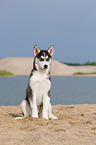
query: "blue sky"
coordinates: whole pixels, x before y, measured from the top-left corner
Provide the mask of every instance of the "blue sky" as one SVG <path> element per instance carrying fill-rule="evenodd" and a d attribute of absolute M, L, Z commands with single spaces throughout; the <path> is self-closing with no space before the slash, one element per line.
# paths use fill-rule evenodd
<path fill-rule="evenodd" d="M 0 56 L 1 58 L 8 57 L 33 57 L 33 48 L 36 43 L 41 49 L 46 49 L 50 47 L 48 46 L 54 45 L 55 47 L 54 59 L 60 61 L 76 63 L 76 62 L 81 63 L 83 63 L 87 61 L 95 61 L 96 63 L 96 0 L 0 0 Z"/>

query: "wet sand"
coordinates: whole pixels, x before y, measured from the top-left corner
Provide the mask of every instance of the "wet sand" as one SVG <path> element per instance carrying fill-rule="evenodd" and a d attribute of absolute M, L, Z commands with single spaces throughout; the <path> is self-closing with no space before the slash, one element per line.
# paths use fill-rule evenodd
<path fill-rule="evenodd" d="M 58 117 L 58 120 L 52 120 L 38 119 L 30 117 L 25 118 L 21 120 L 15 120 L 14 117 L 20 115 L 21 115 L 21 110 L 20 105 L 18 106 L 0 106 L 0 144 L 3 145 L 50 145 L 96 145 L 96 105 L 89 105 L 85 104 L 87 105 L 57 105 L 53 106 L 53 114 Z"/>

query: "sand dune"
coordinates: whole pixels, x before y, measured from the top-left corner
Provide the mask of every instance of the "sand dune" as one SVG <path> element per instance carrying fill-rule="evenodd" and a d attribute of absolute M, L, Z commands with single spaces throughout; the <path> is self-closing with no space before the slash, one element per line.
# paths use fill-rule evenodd
<path fill-rule="evenodd" d="M 33 65 L 33 58 L 25 58 L 21 57 L 23 58 L 18 57 L 14 58 L 16 57 L 11 57 L 9 58 L 5 58 L 0 60 L 0 70 L 4 70 L 4 69 L 10 72 L 11 72 L 16 75 L 29 75 L 32 69 Z M 63 75 L 71 75 L 73 74 L 75 69 L 71 68 L 71 67 L 57 61 L 53 60 L 52 61 L 51 74 L 54 75 L 58 75 L 56 76 Z"/>
<path fill-rule="evenodd" d="M 33 66 L 32 67 L 33 63 L 33 58 L 16 57 L 15 57 L 11 57 L 7 58 L 4 58 L 0 60 L 0 70 L 5 70 L 11 72 L 16 75 L 29 75 L 31 71 Z M 57 60 L 52 60 L 51 75 L 56 76 L 69 76 L 74 74 L 72 73 L 79 72 L 96 72 L 96 66 L 69 66 L 60 62 L 56 61 Z"/>
<path fill-rule="evenodd" d="M 21 111 L 20 106 L 1 106 L 0 109 L 0 144 L 3 145 L 52 145 L 96 145 L 96 105 L 66 105 L 68 106 L 59 105 L 53 106 L 53 112 L 58 118 L 58 120 L 52 120 L 38 119 L 30 117 L 20 120 L 15 120 L 13 116 L 17 115 L 21 115 Z"/>
<path fill-rule="evenodd" d="M 29 75 L 32 67 L 32 60 L 34 59 L 30 58 L 23 58 L 19 57 L 21 58 L 17 57 L 11 57 L 9 58 L 5 58 L 0 60 L 0 70 L 6 70 L 13 73 L 13 74 L 18 75 Z"/>
<path fill-rule="evenodd" d="M 96 66 L 73 66 L 71 67 L 77 71 L 77 72 L 81 72 L 86 73 L 96 72 Z"/>

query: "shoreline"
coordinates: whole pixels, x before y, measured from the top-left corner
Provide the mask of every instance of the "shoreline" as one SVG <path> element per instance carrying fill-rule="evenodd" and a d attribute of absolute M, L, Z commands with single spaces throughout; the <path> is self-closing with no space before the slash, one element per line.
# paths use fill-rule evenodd
<path fill-rule="evenodd" d="M 61 77 L 66 77 L 73 76 L 76 77 L 74 76 L 78 77 L 76 76 L 80 77 L 78 76 L 83 77 L 96 77 L 96 75 L 52 75 L 50 76 Z M 0 76 L 1 77 L 12 77 L 25 76 L 30 76 L 28 75 L 11 75 L 13 76 L 7 75 L 3 75 L 5 76 Z"/>

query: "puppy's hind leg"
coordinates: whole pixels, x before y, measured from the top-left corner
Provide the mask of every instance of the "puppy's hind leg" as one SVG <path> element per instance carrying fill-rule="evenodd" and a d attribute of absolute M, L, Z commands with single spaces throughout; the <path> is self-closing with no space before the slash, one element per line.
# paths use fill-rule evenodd
<path fill-rule="evenodd" d="M 49 118 L 50 120 L 57 119 L 59 119 L 57 117 L 52 114 L 52 107 L 50 102 L 49 105 Z"/>
<path fill-rule="evenodd" d="M 31 111 L 30 105 L 28 104 L 27 100 L 23 100 L 21 103 L 21 106 L 23 117 L 17 117 L 14 119 L 22 119 L 28 116 L 31 116 L 32 112 Z"/>

